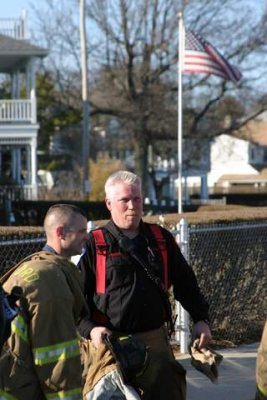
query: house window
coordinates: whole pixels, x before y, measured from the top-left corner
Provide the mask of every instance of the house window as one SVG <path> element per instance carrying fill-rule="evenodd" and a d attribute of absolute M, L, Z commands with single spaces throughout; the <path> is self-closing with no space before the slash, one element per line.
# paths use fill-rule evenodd
<path fill-rule="evenodd" d="M 254 148 L 250 148 L 250 160 L 253 161 L 255 160 L 255 149 Z"/>
<path fill-rule="evenodd" d="M 263 161 L 266 162 L 267 162 L 267 147 L 265 150 L 264 148 L 263 157 Z"/>

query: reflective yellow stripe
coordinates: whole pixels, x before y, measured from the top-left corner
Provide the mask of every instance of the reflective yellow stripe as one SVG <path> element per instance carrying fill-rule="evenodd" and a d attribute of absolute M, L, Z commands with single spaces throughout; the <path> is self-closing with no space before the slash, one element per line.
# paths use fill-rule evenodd
<path fill-rule="evenodd" d="M 0 400 L 16 400 L 16 398 L 8 394 L 0 389 Z"/>
<path fill-rule="evenodd" d="M 258 388 L 261 393 L 265 396 L 267 397 L 267 388 L 263 387 L 258 385 Z"/>
<path fill-rule="evenodd" d="M 82 398 L 82 390 L 81 388 L 78 388 L 67 391 L 61 391 L 56 393 L 50 394 L 46 394 L 46 398 L 49 400 L 55 400 L 59 399 L 64 400 L 81 400 Z"/>
<path fill-rule="evenodd" d="M 28 327 L 25 320 L 24 319 L 21 315 L 19 315 L 12 321 L 11 328 L 12 332 L 18 336 L 24 341 L 27 343 L 29 343 Z"/>
<path fill-rule="evenodd" d="M 75 357 L 80 354 L 79 347 L 77 338 L 74 340 L 65 342 L 54 345 L 43 347 L 38 348 L 34 348 L 33 351 L 35 365 L 42 365 L 59 361 Z"/>

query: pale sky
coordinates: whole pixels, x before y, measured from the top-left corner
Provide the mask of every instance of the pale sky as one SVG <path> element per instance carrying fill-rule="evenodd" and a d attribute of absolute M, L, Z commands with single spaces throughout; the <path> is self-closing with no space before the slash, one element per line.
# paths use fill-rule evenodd
<path fill-rule="evenodd" d="M 28 21 L 30 21 L 31 12 L 32 10 L 30 5 L 34 2 L 31 0 L 0 0 L 2 1 L 0 2 L 5 4 L 1 7 L 0 18 L 18 18 L 20 17 L 23 10 L 26 10 L 28 14 Z M 39 3 L 43 0 L 38 0 L 38 4 Z"/>
<path fill-rule="evenodd" d="M 45 0 L 0 0 L 0 6 L 2 2 L 5 5 L 1 7 L 0 15 L 0 19 L 3 18 L 3 19 L 8 18 L 12 18 L 16 19 L 21 17 L 23 11 L 24 9 L 27 13 L 27 28 L 29 37 L 31 37 L 31 33 L 33 28 L 33 22 L 35 19 L 35 12 L 32 8 L 32 4 L 39 5 L 45 4 Z"/>

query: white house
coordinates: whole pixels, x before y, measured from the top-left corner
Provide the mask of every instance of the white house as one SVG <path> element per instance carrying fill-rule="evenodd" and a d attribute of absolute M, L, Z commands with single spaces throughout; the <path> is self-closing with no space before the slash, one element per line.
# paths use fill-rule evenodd
<path fill-rule="evenodd" d="M 36 94 L 35 86 L 36 66 L 36 59 L 45 57 L 48 53 L 48 51 L 30 43 L 27 32 L 27 24 L 26 13 L 24 13 L 21 18 L 16 19 L 4 18 L 0 19 L 0 123 L 0 182 L 2 195 L 7 189 L 10 194 L 13 189 L 20 192 L 22 198 L 30 199 L 36 199 L 38 190 L 37 179 L 37 139 L 39 126 L 37 119 Z M 22 99 L 21 93 L 23 87 L 24 94 Z M 6 90 L 7 86 L 11 88 Z"/>
<path fill-rule="evenodd" d="M 208 175 L 208 187 L 218 186 L 227 187 L 232 185 L 245 184 L 255 185 L 267 183 L 264 171 L 267 165 L 267 122 L 263 121 L 251 121 L 248 125 L 239 132 L 239 137 L 223 134 L 215 138 L 211 145 L 210 156 L 210 171 Z"/>

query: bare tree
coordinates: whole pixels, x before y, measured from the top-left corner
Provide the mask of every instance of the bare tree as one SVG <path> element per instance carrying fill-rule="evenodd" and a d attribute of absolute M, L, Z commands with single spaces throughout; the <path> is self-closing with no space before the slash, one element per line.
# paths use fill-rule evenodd
<path fill-rule="evenodd" d="M 137 172 L 142 175 L 144 182 L 147 182 L 148 160 L 148 149 L 151 144 L 158 152 L 170 150 L 175 151 L 175 144 L 177 128 L 177 76 L 178 54 L 178 24 L 177 15 L 182 3 L 176 0 L 88 0 L 87 11 L 90 40 L 89 48 L 92 77 L 90 84 L 90 97 L 91 115 L 98 113 L 117 117 L 133 138 Z M 196 30 L 222 52 L 227 59 L 238 67 L 243 72 L 243 78 L 238 87 L 217 77 L 193 74 L 184 76 L 184 91 L 183 95 L 184 113 L 184 133 L 187 138 L 209 138 L 225 132 L 232 132 L 267 108 L 264 87 L 261 83 L 266 72 L 266 64 L 260 62 L 266 48 L 266 13 L 264 9 L 264 0 L 260 0 L 254 3 L 248 1 L 222 0 L 187 0 L 184 11 L 186 28 Z M 66 17 L 64 10 L 58 10 L 55 5 L 59 3 L 54 0 L 46 0 L 57 22 L 56 35 L 52 34 L 53 30 L 44 15 L 39 13 L 43 31 L 58 49 L 68 54 L 68 61 L 72 55 L 73 64 L 68 65 L 70 72 L 66 74 L 67 69 L 56 66 L 55 71 L 60 86 L 74 89 L 73 80 L 78 67 L 76 53 L 80 50 L 75 39 L 75 13 L 68 12 L 68 24 L 64 24 Z M 78 2 L 61 0 L 74 10 Z M 66 77 L 71 77 L 71 81 L 66 82 Z M 225 123 L 226 115 L 230 123 Z M 68 99 L 77 105 L 82 104 Z M 77 93 L 73 89 L 74 99 Z"/>
<path fill-rule="evenodd" d="M 96 57 L 102 60 L 102 66 L 96 79 L 91 99 L 92 107 L 120 117 L 127 129 L 134 136 L 135 169 L 142 177 L 144 182 L 147 183 L 148 163 L 148 146 L 155 142 L 158 137 L 162 137 L 169 130 L 174 129 L 174 125 L 168 127 L 170 114 L 168 98 L 170 91 L 170 78 L 171 68 L 177 66 L 177 20 L 176 16 L 178 9 L 173 0 L 161 1 L 129 1 L 121 0 L 112 2 L 103 0 L 99 2 L 91 1 L 88 10 L 88 17 L 95 22 L 99 31 L 103 36 L 103 44 L 98 50 Z M 168 45 L 173 42 L 173 46 Z M 172 108 L 175 113 L 175 107 Z"/>
<path fill-rule="evenodd" d="M 102 72 L 95 83 L 96 88 L 90 100 L 94 108 L 119 115 L 127 124 L 135 139 L 136 170 L 141 173 L 145 182 L 147 171 L 147 152 L 149 144 L 155 145 L 156 140 L 172 140 L 172 148 L 176 137 L 177 128 L 176 121 L 177 110 L 176 95 L 177 88 L 178 36 L 178 28 L 177 13 L 179 9 L 179 2 L 170 0 L 137 1 L 124 0 L 96 2 L 92 0 L 88 9 L 88 15 L 96 24 L 103 37 L 103 46 L 98 48 L 98 59 L 102 60 Z M 251 106 L 261 91 L 255 87 L 255 78 L 259 79 L 264 70 L 259 67 L 257 75 L 250 73 L 255 70 L 255 65 L 250 65 L 249 58 L 260 53 L 265 45 L 266 28 L 264 23 L 266 15 L 259 16 L 257 22 L 250 17 L 255 8 L 244 1 L 237 4 L 231 0 L 222 2 L 217 0 L 200 2 L 194 1 L 188 2 L 184 11 L 187 28 L 194 29 L 208 38 L 221 49 L 225 49 L 224 55 L 241 69 L 244 75 L 242 83 L 238 87 L 217 77 L 199 76 L 184 76 L 185 84 L 184 98 L 185 108 L 185 136 L 195 138 L 211 137 L 224 132 L 231 132 L 266 108 L 266 104 L 252 110 Z M 225 116 L 230 116 L 231 124 L 225 125 Z M 244 97 L 250 100 L 243 102 Z M 166 152 L 166 146 L 162 147 Z M 238 106 L 232 107 L 233 103 Z"/>

